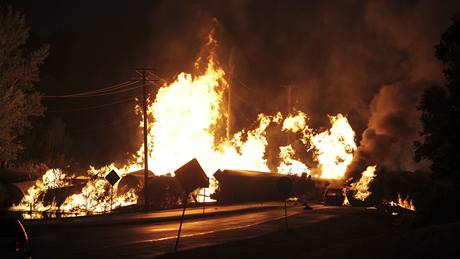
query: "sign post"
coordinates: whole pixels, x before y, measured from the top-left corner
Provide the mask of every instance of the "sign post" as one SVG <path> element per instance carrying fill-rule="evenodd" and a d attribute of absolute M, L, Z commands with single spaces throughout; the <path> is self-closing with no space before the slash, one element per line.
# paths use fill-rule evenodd
<path fill-rule="evenodd" d="M 203 210 L 202 214 L 204 215 L 205 213 L 206 199 L 206 188 L 203 188 Z"/>
<path fill-rule="evenodd" d="M 187 205 L 188 198 L 188 194 L 187 192 L 184 196 L 183 205 L 183 209 L 181 218 L 180 223 L 176 240 L 174 251 L 175 255 L 177 252 L 178 247 L 179 243 L 179 240 L 183 223 L 185 213 Z"/>
<path fill-rule="evenodd" d="M 284 197 L 284 206 L 285 222 L 286 230 L 288 230 L 287 208 L 287 199 L 292 191 L 293 187 L 293 185 L 292 181 L 289 177 L 285 176 L 281 176 L 277 181 L 277 188 L 280 194 L 282 194 Z"/>
<path fill-rule="evenodd" d="M 198 188 L 203 188 L 209 186 L 209 179 L 204 171 L 196 159 L 192 159 L 184 165 L 175 171 L 175 177 L 180 184 L 184 192 L 183 210 L 174 249 L 174 253 L 177 253 L 181 231 L 188 199 L 189 194 Z"/>
<path fill-rule="evenodd" d="M 113 196 L 113 186 L 120 180 L 120 176 L 117 174 L 115 170 L 111 170 L 105 177 L 105 179 L 109 182 L 111 186 L 110 195 L 110 212 L 112 212 Z"/>

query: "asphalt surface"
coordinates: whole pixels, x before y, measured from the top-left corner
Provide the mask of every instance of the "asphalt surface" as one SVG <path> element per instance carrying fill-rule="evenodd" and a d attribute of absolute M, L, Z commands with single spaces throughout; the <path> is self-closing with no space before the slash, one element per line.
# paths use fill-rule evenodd
<path fill-rule="evenodd" d="M 75 225 L 86 226 L 112 225 L 123 224 L 138 224 L 169 221 L 181 219 L 182 208 L 178 209 L 173 209 L 143 213 L 142 212 L 138 212 L 114 214 L 108 214 L 79 217 L 72 217 L 57 219 L 49 219 L 25 220 L 24 223 L 29 226 L 38 227 L 61 226 L 66 226 L 75 227 Z M 185 215 L 186 219 L 198 218 L 213 215 L 226 215 L 234 213 L 237 214 L 252 211 L 268 210 L 282 207 L 285 204 L 278 202 L 262 202 L 258 203 L 254 203 L 227 205 L 221 205 L 209 204 L 204 207 L 193 207 L 187 208 Z"/>
<path fill-rule="evenodd" d="M 125 224 L 86 226 L 80 224 L 70 225 L 64 227 L 49 225 L 45 227 L 31 224 L 27 227 L 29 232 L 31 249 L 33 258 L 149 258 L 173 251 L 179 225 L 179 221 L 166 221 L 164 222 L 150 222 L 139 224 Z M 185 221 L 182 230 L 181 239 L 179 245 L 179 250 L 218 244 L 233 240 L 255 237 L 285 228 L 284 215 L 284 209 L 279 208 L 268 208 L 261 211 L 240 211 L 239 213 L 219 214 L 202 218 L 193 218 Z M 345 212 L 351 208 L 333 208 L 320 205 L 314 205 L 314 210 L 306 211 L 300 206 L 290 206 L 288 210 L 290 228 L 298 227 L 328 219 Z"/>

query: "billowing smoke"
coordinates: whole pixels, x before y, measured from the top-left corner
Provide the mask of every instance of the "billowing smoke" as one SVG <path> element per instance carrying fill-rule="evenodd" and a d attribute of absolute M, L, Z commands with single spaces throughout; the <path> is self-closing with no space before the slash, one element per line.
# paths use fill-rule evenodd
<path fill-rule="evenodd" d="M 259 1 L 234 1 L 224 2 L 208 1 L 195 2 L 181 7 L 179 11 L 184 20 L 193 19 L 192 25 L 180 27 L 186 34 L 168 33 L 167 37 L 173 40 L 173 44 L 165 45 L 183 52 L 187 49 L 188 38 L 201 34 L 202 28 L 208 28 L 212 17 L 219 19 L 218 38 L 221 63 L 225 65 L 232 88 L 232 111 L 235 116 L 232 125 L 236 128 L 250 127 L 259 112 L 272 113 L 287 110 L 287 94 L 282 85 L 290 84 L 295 85 L 292 102 L 296 108 L 305 112 L 310 118 L 310 123 L 314 128 L 327 125 L 327 114 L 345 113 L 360 137 L 361 146 L 349 171 L 350 177 L 359 174 L 368 166 L 376 164 L 389 170 L 414 170 L 425 166 L 413 163 L 412 143 L 419 137 L 419 115 L 416 108 L 420 94 L 428 85 L 442 82 L 442 70 L 434 55 L 434 47 L 456 11 L 460 8 L 460 2 L 427 0 L 417 1 L 354 1 L 350 2 L 338 1 L 264 1 L 262 6 Z M 163 15 L 178 7 L 176 1 L 169 1 L 162 4 Z M 169 31 L 169 24 L 161 23 L 162 31 Z M 160 55 L 165 60 L 178 58 Z M 165 64 L 178 64 L 166 60 Z"/>
<path fill-rule="evenodd" d="M 416 107 L 421 89 L 428 85 L 424 82 L 406 83 L 402 82 L 383 86 L 371 102 L 370 107 L 371 116 L 369 120 L 368 127 L 363 133 L 361 142 L 355 154 L 354 161 L 349 167 L 349 176 L 356 176 L 365 170 L 367 166 L 374 165 L 378 165 L 379 169 L 383 169 L 391 171 L 423 169 L 424 164 L 415 164 L 413 157 L 413 143 L 419 136 L 418 132 L 420 127 L 419 114 Z"/>
<path fill-rule="evenodd" d="M 442 83 L 442 76 L 440 64 L 434 58 L 434 46 L 439 41 L 440 35 L 447 26 L 446 21 L 453 15 L 448 13 L 450 7 L 452 11 L 457 9 L 447 3 L 439 4 L 434 1 L 419 1 L 415 4 L 391 4 L 379 1 L 368 4 L 365 16 L 365 20 L 381 39 L 389 43 L 397 49 L 405 53 L 406 57 L 400 66 L 406 70 L 401 79 L 382 86 L 372 100 L 369 106 L 370 115 L 367 129 L 363 132 L 361 141 L 353 163 L 349 167 L 348 176 L 356 177 L 370 165 L 378 165 L 380 170 L 389 171 L 407 170 L 412 171 L 419 169 L 426 170 L 428 165 L 428 161 L 416 164 L 413 158 L 413 142 L 419 139 L 420 124 L 419 119 L 420 115 L 416 108 L 421 92 L 430 85 Z"/>

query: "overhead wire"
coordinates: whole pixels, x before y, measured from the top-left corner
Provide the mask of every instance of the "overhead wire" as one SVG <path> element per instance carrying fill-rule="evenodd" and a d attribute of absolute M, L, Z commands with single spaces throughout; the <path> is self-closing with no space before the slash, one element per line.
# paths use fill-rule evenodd
<path fill-rule="evenodd" d="M 242 86 L 247 89 L 256 93 L 261 93 L 261 91 L 259 90 L 254 89 L 249 87 L 238 78 L 236 76 L 232 77 Z"/>
<path fill-rule="evenodd" d="M 108 87 L 92 91 L 88 91 L 84 93 L 74 94 L 70 95 L 56 96 L 45 96 L 51 98 L 61 98 L 65 99 L 72 98 L 83 98 L 103 96 L 113 95 L 133 90 L 144 86 L 148 84 L 139 85 L 131 86 L 134 84 L 139 82 L 137 81 L 133 82 L 126 82 Z M 79 108 L 75 108 L 58 110 L 49 110 L 48 113 L 57 113 L 74 112 L 81 111 L 98 109 L 106 107 L 134 101 L 135 100 L 134 96 L 133 97 L 127 98 L 117 101 L 98 105 L 88 106 L 84 106 Z"/>
<path fill-rule="evenodd" d="M 117 89 L 125 86 L 131 84 L 133 84 L 133 82 L 127 81 L 122 83 L 121 83 L 106 87 L 100 89 L 94 90 L 78 93 L 63 95 L 64 96 L 73 96 L 87 94 L 97 93 L 102 92 L 109 91 L 113 89 Z M 44 97 L 48 97 L 50 96 L 46 96 Z"/>
<path fill-rule="evenodd" d="M 57 110 L 49 110 L 46 112 L 55 113 L 59 113 L 80 111 L 97 109 L 109 106 L 117 105 L 119 104 L 131 102 L 135 101 L 135 99 L 133 98 L 127 98 L 129 99 L 124 99 L 116 102 L 108 103 L 100 105 L 89 106 L 80 108 L 69 109 Z"/>
<path fill-rule="evenodd" d="M 124 92 L 138 88 L 143 86 L 144 85 L 139 86 L 129 87 L 139 82 L 140 81 L 128 81 L 123 83 L 95 90 L 78 93 L 65 95 L 56 96 L 54 95 L 46 95 L 41 97 L 44 98 L 70 98 L 91 97 L 102 96 L 106 95 L 117 94 L 123 92 Z"/>
<path fill-rule="evenodd" d="M 155 77 L 156 80 L 163 81 L 165 83 L 167 83 L 167 80 L 154 73 L 150 71 L 148 71 L 149 74 Z"/>
<path fill-rule="evenodd" d="M 124 88 L 110 92 L 100 93 L 92 94 L 82 95 L 67 97 L 60 97 L 63 98 L 80 98 L 95 97 L 111 95 L 122 93 L 140 88 L 144 86 L 145 85 L 140 85 L 131 87 L 127 88 Z"/>
<path fill-rule="evenodd" d="M 149 84 L 139 84 L 141 80 L 137 80 L 133 81 L 128 81 L 99 89 L 77 93 L 58 96 L 48 95 L 42 96 L 42 98 L 54 98 L 58 99 L 83 98 L 96 97 L 114 95 L 134 90 L 142 87 Z M 122 104 L 123 103 L 132 102 L 136 100 L 134 96 L 130 98 L 126 98 L 118 101 L 107 103 L 99 104 L 101 105 L 86 106 L 79 108 L 56 110 L 50 110 L 47 112 L 54 113 L 58 113 L 73 112 L 89 110 L 100 109 L 106 107 Z M 71 131 L 77 134 L 86 133 L 89 131 L 92 131 L 105 126 L 100 125 L 99 126 L 87 128 L 79 130 L 73 130 Z M 117 122 L 104 123 L 104 125 L 116 125 L 121 123 L 125 124 L 125 121 L 115 121 Z"/>
<path fill-rule="evenodd" d="M 107 92 L 113 90 L 114 90 L 130 85 L 137 83 L 137 81 L 127 81 L 125 82 L 111 86 L 95 90 L 89 91 L 83 93 L 71 94 L 72 95 L 76 95 L 87 94 L 96 93 Z"/>

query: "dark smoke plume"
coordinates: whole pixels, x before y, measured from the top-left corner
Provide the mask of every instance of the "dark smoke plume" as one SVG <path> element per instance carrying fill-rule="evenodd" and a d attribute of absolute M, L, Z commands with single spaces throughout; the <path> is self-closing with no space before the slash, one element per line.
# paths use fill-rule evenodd
<path fill-rule="evenodd" d="M 404 83 L 400 83 L 383 86 L 372 101 L 370 105 L 370 110 L 371 116 L 369 120 L 368 127 L 363 133 L 361 141 L 357 151 L 356 151 L 353 163 L 349 167 L 349 176 L 359 176 L 369 165 L 377 165 L 380 169 L 384 168 L 387 170 L 408 170 L 423 169 L 424 165 L 416 165 L 413 158 L 413 143 L 418 137 L 418 131 L 420 127 L 419 117 L 419 113 L 416 109 L 416 105 L 421 90 L 428 85 L 424 82 Z"/>
<path fill-rule="evenodd" d="M 114 82 L 128 80 L 133 69 L 139 67 L 152 67 L 158 69 L 157 73 L 169 81 L 182 71 L 192 72 L 195 59 L 215 18 L 219 21 L 217 32 L 219 62 L 223 65 L 232 88 L 233 131 L 252 127 L 258 113 L 274 114 L 287 111 L 287 94 L 282 85 L 292 84 L 295 108 L 308 114 L 310 126 L 316 128 L 329 125 L 327 115 L 346 114 L 363 147 L 358 152 L 356 165 L 374 163 L 394 168 L 412 169 L 411 154 L 411 143 L 418 135 L 418 115 L 415 110 L 420 92 L 431 82 L 439 82 L 442 78 L 441 68 L 434 56 L 434 47 L 455 13 L 460 11 L 460 1 L 417 0 L 413 1 L 361 1 L 233 0 L 224 1 L 204 0 L 182 1 L 177 0 L 116 2 L 112 1 L 80 1 L 72 5 L 57 4 L 50 0 L 31 5 L 36 13 L 27 11 L 33 29 L 52 44 L 49 71 L 54 84 L 44 80 L 42 92 L 56 95 L 84 91 L 80 86 L 98 87 Z M 100 129 L 89 132 L 80 132 L 81 125 L 103 123 L 96 120 L 100 114 L 84 116 L 67 116 L 65 121 L 70 129 L 79 127 L 73 135 L 74 141 L 82 146 L 74 149 L 82 161 L 98 159 L 101 163 L 113 161 L 117 153 L 136 149 L 140 141 L 138 121 L 132 114 L 132 104 L 127 104 L 113 111 L 104 111 L 105 125 L 97 125 Z M 395 156 L 382 156 L 383 148 Z M 129 120 L 131 127 L 125 127 L 123 122 Z M 54 107 L 55 111 L 70 107 Z M 14 7 L 21 1 L 11 1 Z"/>
<path fill-rule="evenodd" d="M 219 21 L 218 35 L 220 59 L 226 70 L 231 72 L 227 75 L 232 86 L 233 99 L 234 129 L 250 127 L 259 112 L 273 114 L 278 111 L 286 112 L 287 94 L 282 85 L 291 84 L 295 85 L 293 102 L 296 108 L 307 113 L 314 128 L 328 125 L 327 114 L 343 113 L 347 115 L 352 126 L 356 130 L 360 146 L 356 153 L 355 159 L 348 172 L 348 176 L 357 176 L 369 165 L 377 165 L 388 170 L 413 170 L 427 167 L 425 163 L 417 165 L 413 162 L 413 142 L 419 137 L 419 115 L 416 108 L 421 93 L 426 87 L 442 81 L 441 67 L 434 56 L 434 47 L 456 11 L 460 10 L 460 2 L 426 0 L 412 1 L 264 1 L 195 1 L 182 6 L 178 11 L 184 21 L 193 20 L 190 26 L 181 27 L 180 33 L 162 27 L 168 39 L 176 39 L 166 45 L 183 52 L 197 47 L 186 47 L 194 36 L 194 43 L 198 34 L 202 36 L 215 16 Z M 161 10 L 168 12 L 177 9 L 178 1 L 164 1 Z M 169 51 L 160 57 L 167 60 L 176 58 L 168 56 Z M 271 147 L 277 150 L 268 150 L 269 155 L 278 151 L 276 147 Z M 176 23 L 182 24 L 180 17 Z"/>
<path fill-rule="evenodd" d="M 434 45 L 439 41 L 439 37 L 453 13 L 449 13 L 449 6 L 453 11 L 457 9 L 447 3 L 439 4 L 434 1 L 419 1 L 414 4 L 389 4 L 385 2 L 373 2 L 367 5 L 365 16 L 366 21 L 383 41 L 389 42 L 393 47 L 405 53 L 406 57 L 401 65 L 406 71 L 402 79 L 382 86 L 374 97 L 369 107 L 370 115 L 367 129 L 363 132 L 361 141 L 354 160 L 348 171 L 348 176 L 356 177 L 370 165 L 378 165 L 379 169 L 390 170 L 406 170 L 427 169 L 428 161 L 417 164 L 414 163 L 413 142 L 419 138 L 420 125 L 419 118 L 420 114 L 416 109 L 421 92 L 429 86 L 442 81 L 441 67 L 434 57 Z"/>

